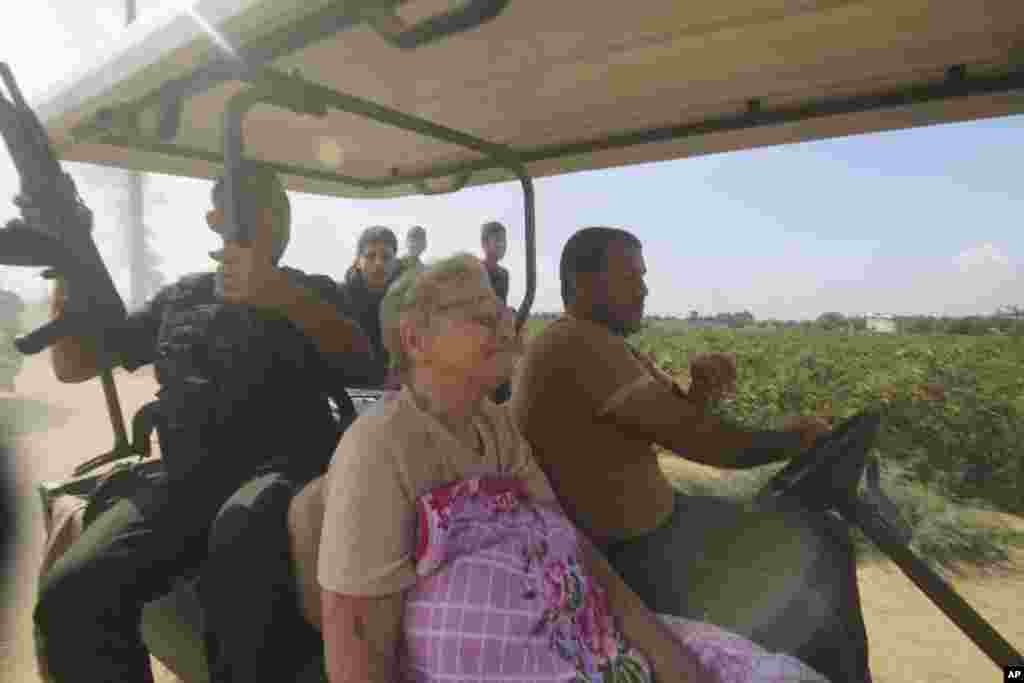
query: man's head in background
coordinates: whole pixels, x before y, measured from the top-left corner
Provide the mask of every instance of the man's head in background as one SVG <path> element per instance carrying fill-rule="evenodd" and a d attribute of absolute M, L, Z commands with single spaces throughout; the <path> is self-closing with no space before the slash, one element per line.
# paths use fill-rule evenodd
<path fill-rule="evenodd" d="M 397 237 L 391 229 L 385 226 L 374 225 L 364 229 L 358 238 L 356 260 L 350 272 L 354 269 L 364 278 L 367 287 L 375 291 L 381 291 L 385 290 L 395 274 L 397 265 L 396 258 L 398 243 Z"/>
<path fill-rule="evenodd" d="M 418 261 L 420 257 L 427 247 L 427 237 L 425 229 L 421 226 L 416 225 L 409 229 L 406 236 L 406 248 L 409 256 Z"/>
<path fill-rule="evenodd" d="M 491 264 L 496 264 L 504 258 L 507 246 L 507 234 L 505 226 L 501 223 L 496 221 L 491 221 L 484 224 L 481 229 L 481 244 L 484 254 L 484 261 Z"/>

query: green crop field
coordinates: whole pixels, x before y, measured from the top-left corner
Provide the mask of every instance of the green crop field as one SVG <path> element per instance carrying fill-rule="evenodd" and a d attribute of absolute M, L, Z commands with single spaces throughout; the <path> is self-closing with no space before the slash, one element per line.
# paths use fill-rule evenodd
<path fill-rule="evenodd" d="M 727 351 L 737 354 L 738 393 L 721 407 L 730 419 L 749 426 L 772 427 L 786 414 L 811 413 L 838 420 L 869 407 L 881 411 L 885 420 L 876 446 L 884 466 L 904 472 L 914 483 L 927 486 L 949 500 L 1024 514 L 1024 336 L 999 336 L 851 334 L 795 329 L 768 331 L 751 329 L 687 329 L 684 325 L 656 322 L 630 339 L 637 348 L 652 355 L 660 366 L 685 382 L 689 357 L 698 352 Z M 542 328 L 544 321 L 532 320 L 528 329 L 530 337 Z"/>

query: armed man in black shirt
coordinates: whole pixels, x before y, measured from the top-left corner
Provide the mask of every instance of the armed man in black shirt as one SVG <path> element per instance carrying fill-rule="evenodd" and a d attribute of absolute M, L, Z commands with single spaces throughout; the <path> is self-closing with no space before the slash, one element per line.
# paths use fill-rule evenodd
<path fill-rule="evenodd" d="M 504 257 L 507 245 L 507 232 L 505 227 L 502 223 L 495 221 L 484 223 L 481 229 L 481 244 L 484 255 L 483 262 L 491 282 L 492 287 L 502 303 L 507 304 L 509 289 L 509 271 L 499 264 Z"/>
<path fill-rule="evenodd" d="M 232 650 L 272 630 L 283 648 L 303 625 L 290 579 L 286 518 L 289 499 L 304 483 L 325 471 L 340 435 L 355 413 L 343 387 L 361 383 L 360 373 L 376 363 L 368 341 L 359 325 L 345 317 L 335 281 L 278 265 L 290 236 L 290 203 L 277 176 L 257 166 L 244 165 L 239 179 L 241 222 L 250 229 L 250 245 L 227 241 L 212 256 L 219 264 L 217 271 L 188 276 L 159 292 L 145 308 L 128 316 L 122 327 L 107 336 L 106 358 L 130 371 L 153 362 L 160 387 L 154 413 L 167 478 L 144 486 L 100 515 L 42 579 L 34 617 L 53 680 L 130 683 L 154 680 L 139 628 L 143 605 L 170 591 L 175 580 L 203 569 L 199 582 L 212 680 L 258 680 L 230 667 L 246 659 Z M 83 339 L 63 338 L 53 347 L 52 364 L 60 381 L 79 382 L 97 376 L 103 368 L 96 349 Z M 224 225 L 225 184 L 222 178 L 214 187 L 207 222 L 218 233 Z M 56 281 L 52 315 L 59 316 L 65 301 L 64 282 Z M 285 680 L 273 671 L 262 670 L 258 679 Z M 247 594 L 254 599 L 241 605 L 237 599 Z M 249 551 L 260 563 L 246 562 Z"/>

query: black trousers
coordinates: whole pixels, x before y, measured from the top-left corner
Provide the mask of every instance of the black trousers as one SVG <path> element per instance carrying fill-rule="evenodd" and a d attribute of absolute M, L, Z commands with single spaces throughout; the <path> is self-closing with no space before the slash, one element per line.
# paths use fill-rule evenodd
<path fill-rule="evenodd" d="M 198 571 L 206 557 L 207 535 L 219 501 L 178 494 L 165 480 L 141 485 L 130 498 L 121 500 L 94 520 L 42 578 L 34 618 L 40 646 L 44 651 L 54 682 L 87 681 L 102 683 L 132 683 L 153 681 L 148 654 L 141 639 L 140 626 L 143 605 L 172 591 L 175 580 Z"/>
<path fill-rule="evenodd" d="M 293 681 L 323 654 L 320 632 L 306 622 L 299 608 L 299 598 L 292 563 L 287 525 L 287 513 L 291 500 L 309 478 L 296 479 L 280 474 L 267 474 L 247 483 L 219 510 L 210 535 L 209 559 L 199 579 L 199 598 L 204 617 L 204 636 L 211 679 L 214 683 L 239 683 L 253 681 Z"/>
<path fill-rule="evenodd" d="M 299 485 L 282 474 L 269 474 L 251 480 L 225 501 L 158 482 L 146 485 L 99 516 L 42 579 L 34 619 L 54 682 L 129 683 L 153 681 L 148 655 L 139 630 L 143 605 L 170 592 L 179 578 L 200 573 L 200 593 L 213 680 L 289 680 L 289 676 L 274 674 L 287 669 L 293 679 L 296 663 L 307 651 L 297 646 L 320 647 L 319 634 L 301 619 L 292 582 L 286 521 L 288 504 Z M 272 656 L 268 648 L 247 650 L 251 643 L 274 644 Z"/>

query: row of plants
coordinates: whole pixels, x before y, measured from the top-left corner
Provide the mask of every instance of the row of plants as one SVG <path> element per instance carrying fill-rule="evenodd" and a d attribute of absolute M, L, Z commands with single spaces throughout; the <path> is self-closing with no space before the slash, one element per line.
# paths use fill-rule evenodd
<path fill-rule="evenodd" d="M 725 351 L 736 353 L 738 374 L 737 395 L 724 403 L 723 410 L 733 421 L 753 427 L 771 427 L 785 414 L 812 413 L 836 421 L 866 409 L 880 410 L 885 420 L 876 446 L 884 462 L 900 465 L 915 482 L 933 488 L 954 502 L 1024 514 L 1024 339 L 1008 337 L 919 336 L 901 335 L 847 336 L 785 330 L 763 335 L 748 335 L 730 330 L 697 330 L 685 333 L 662 331 L 653 326 L 630 340 L 655 358 L 659 365 L 685 382 L 689 357 L 698 352 Z"/>

